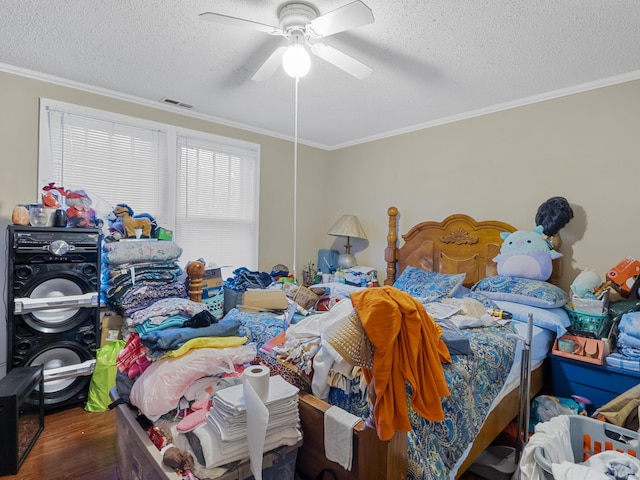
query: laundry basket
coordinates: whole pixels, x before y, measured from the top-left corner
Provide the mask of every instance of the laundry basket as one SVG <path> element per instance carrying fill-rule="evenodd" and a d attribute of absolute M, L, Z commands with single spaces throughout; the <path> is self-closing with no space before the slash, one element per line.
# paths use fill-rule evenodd
<path fill-rule="evenodd" d="M 640 451 L 640 434 L 630 430 L 584 416 L 576 415 L 568 415 L 570 426 L 570 440 L 575 463 L 581 463 L 587 460 L 592 455 L 609 450 L 623 451 L 637 458 Z M 554 479 L 551 466 L 542 447 L 537 447 L 534 453 L 535 462 L 545 471 L 545 478 L 550 480 Z"/>

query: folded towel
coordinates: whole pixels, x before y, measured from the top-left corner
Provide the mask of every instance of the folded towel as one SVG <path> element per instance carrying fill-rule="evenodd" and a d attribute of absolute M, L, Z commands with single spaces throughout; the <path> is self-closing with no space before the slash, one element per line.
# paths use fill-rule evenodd
<path fill-rule="evenodd" d="M 325 454 L 328 459 L 337 463 L 342 466 L 345 470 L 350 471 L 352 465 L 353 427 L 362 419 L 336 406 L 331 406 L 325 413 L 324 420 Z"/>
<path fill-rule="evenodd" d="M 629 312 L 623 314 L 618 327 L 620 331 L 625 333 L 630 336 L 637 338 L 640 338 L 640 311 L 635 311 Z"/>

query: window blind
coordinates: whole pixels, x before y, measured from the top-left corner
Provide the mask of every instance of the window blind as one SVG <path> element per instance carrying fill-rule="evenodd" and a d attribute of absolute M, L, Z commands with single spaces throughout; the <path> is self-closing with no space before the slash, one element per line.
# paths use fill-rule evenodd
<path fill-rule="evenodd" d="M 200 258 L 228 267 L 223 274 L 230 275 L 231 269 L 243 266 L 256 271 L 258 264 L 259 174 L 259 145 L 187 129 L 179 131 L 173 126 L 42 99 L 41 104 L 41 121 L 39 177 L 42 184 L 54 182 L 68 190 L 84 190 L 92 200 L 92 206 L 104 221 L 117 203 L 126 203 L 137 213 L 149 213 L 156 217 L 158 225 L 174 230 L 174 241 L 184 249 L 180 261 L 184 267 L 188 261 Z"/>
<path fill-rule="evenodd" d="M 187 254 L 192 258 L 198 258 L 198 252 L 207 252 L 217 263 L 236 267 L 245 266 L 252 270 L 257 269 L 258 199 L 258 160 L 256 151 L 235 148 L 231 146 L 193 137 L 177 136 L 178 178 L 176 216 L 176 229 L 180 243 L 188 246 Z"/>
<path fill-rule="evenodd" d="M 68 190 L 83 189 L 91 199 L 93 209 L 104 218 L 117 203 L 126 203 L 134 209 L 134 213 L 152 213 L 160 225 L 168 223 L 170 219 L 166 216 L 168 199 L 164 193 L 168 188 L 169 177 L 167 153 L 167 133 L 156 129 L 145 128 L 49 109 L 47 109 L 52 170 L 49 177 L 52 181 Z"/>

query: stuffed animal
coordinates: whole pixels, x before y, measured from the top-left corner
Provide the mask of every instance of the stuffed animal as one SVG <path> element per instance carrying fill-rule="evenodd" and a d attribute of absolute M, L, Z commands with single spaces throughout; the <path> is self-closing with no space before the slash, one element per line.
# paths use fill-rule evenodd
<path fill-rule="evenodd" d="M 544 227 L 537 226 L 531 231 L 518 230 L 512 233 L 504 232 L 499 235 L 504 239 L 499 255 L 493 259 L 497 264 L 498 275 L 519 277 L 545 281 L 552 275 L 552 260 L 563 255 L 552 249 L 547 241 L 542 235 Z"/>
<path fill-rule="evenodd" d="M 68 193 L 63 187 L 57 187 L 53 182 L 43 187 L 42 200 L 42 204 L 44 208 L 53 208 L 57 209 L 61 208 L 61 198 L 65 198 Z"/>
<path fill-rule="evenodd" d="M 134 215 L 132 208 L 125 204 L 117 204 L 113 211 L 116 218 L 121 220 L 122 227 L 124 236 L 128 238 L 137 238 L 136 230 L 141 230 L 140 238 L 149 238 L 151 237 L 156 225 L 155 219 L 150 214 L 144 214 Z M 113 224 L 114 225 L 118 224 L 116 220 Z"/>
<path fill-rule="evenodd" d="M 92 201 L 83 190 L 68 191 L 65 196 L 67 208 L 67 227 L 81 227 L 88 228 L 101 226 L 102 222 L 96 218 L 95 210 L 91 208 Z"/>
<path fill-rule="evenodd" d="M 572 294 L 582 299 L 596 299 L 595 291 L 602 283 L 600 276 L 597 272 L 589 269 L 583 269 L 574 280 L 570 287 Z"/>

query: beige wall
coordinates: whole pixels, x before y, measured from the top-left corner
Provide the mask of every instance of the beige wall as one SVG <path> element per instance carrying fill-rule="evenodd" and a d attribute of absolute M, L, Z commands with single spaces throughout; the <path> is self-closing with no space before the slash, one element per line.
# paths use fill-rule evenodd
<path fill-rule="evenodd" d="M 424 220 L 440 220 L 450 214 L 460 212 L 469 214 L 477 219 L 499 219 L 522 229 L 533 229 L 538 206 L 550 197 L 559 195 L 568 198 L 576 216 L 561 232 L 563 244 L 560 250 L 565 254 L 563 284 L 566 289 L 581 269 L 592 268 L 602 275 L 626 255 L 640 258 L 640 221 L 636 209 L 638 183 L 640 176 L 640 81 L 633 81 L 414 132 L 332 152 L 330 163 L 342 173 L 333 179 L 330 207 L 336 214 L 347 208 L 358 216 L 371 239 L 365 249 L 359 252 L 360 242 L 354 249 L 360 263 L 384 270 L 383 251 L 386 244 L 385 214 L 388 206 L 395 205 L 400 211 L 399 231 L 404 233 L 416 222 Z"/>
<path fill-rule="evenodd" d="M 299 150 L 298 223 L 297 269 L 316 259 L 318 248 L 341 248 L 345 241 L 325 235 L 328 228 L 343 213 L 355 213 L 361 220 L 370 240 L 353 240 L 353 251 L 361 264 L 375 266 L 384 277 L 383 251 L 386 245 L 386 210 L 391 204 L 400 208 L 399 230 L 404 233 L 416 222 L 428 219 L 439 220 L 452 213 L 463 212 L 480 219 L 500 219 L 523 229 L 533 228 L 537 207 L 550 196 L 564 195 L 574 207 L 575 217 L 562 232 L 566 271 L 562 282 L 566 289 L 581 268 L 593 268 L 603 276 L 610 267 L 626 256 L 639 257 L 640 224 L 635 213 L 640 137 L 640 81 L 633 81 L 410 133 L 330 152 L 301 145 Z M 151 119 L 261 144 L 260 269 L 268 271 L 278 262 L 292 266 L 293 147 L 291 142 L 50 83 L 0 72 L 0 137 L 2 174 L 0 178 L 0 228 L 5 229 L 15 204 L 37 201 L 38 98 L 45 97 Z M 0 365 L 4 363 L 6 342 L 0 332 Z M 6 252 L 6 238 L 0 237 L 0 250 Z M 4 284 L 5 269 L 0 267 L 0 278 Z"/>
<path fill-rule="evenodd" d="M 259 270 L 270 271 L 278 262 L 293 268 L 293 142 L 254 133 L 170 112 L 0 71 L 0 104 L 3 108 L 0 114 L 0 229 L 4 232 L 10 221 L 12 210 L 16 204 L 37 202 L 40 194 L 37 179 L 38 157 L 38 130 L 39 98 L 43 97 L 139 117 L 261 144 Z M 326 167 L 330 152 L 300 145 L 298 157 L 299 196 L 298 211 L 298 244 L 296 264 L 298 272 L 308 261 L 315 261 L 320 240 L 328 228 L 327 219 L 319 220 L 326 213 L 316 207 L 318 199 L 322 198 L 330 174 Z M 4 371 L 6 352 L 5 305 L 0 301 L 0 378 Z M 1 234 L 0 239 L 0 284 L 5 285 L 6 261 L 6 236 Z M 205 255 L 223 265 L 225 260 Z"/>
<path fill-rule="evenodd" d="M 0 145 L 2 145 L 0 187 L 0 227 L 4 229 L 9 222 L 13 207 L 20 203 L 30 203 L 38 201 L 40 187 L 37 183 L 39 97 L 43 97 L 148 119 L 261 144 L 260 238 L 259 256 L 261 269 L 270 270 L 277 262 L 292 266 L 293 182 L 293 143 L 291 142 L 174 113 L 112 98 L 6 73 L 0 72 L 0 99 L 4 109 L 0 115 Z M 300 198 L 299 211 L 309 204 L 308 198 L 321 198 L 329 173 L 326 168 L 326 162 L 330 153 L 316 148 L 301 146 L 299 150 L 298 172 Z M 316 238 L 323 228 L 307 218 L 299 218 L 299 229 L 310 238 Z M 298 241 L 298 255 L 302 260 L 317 253 L 317 245 L 308 246 Z M 224 259 L 211 259 L 223 264 Z M 313 178 L 310 183 L 303 180 Z"/>

